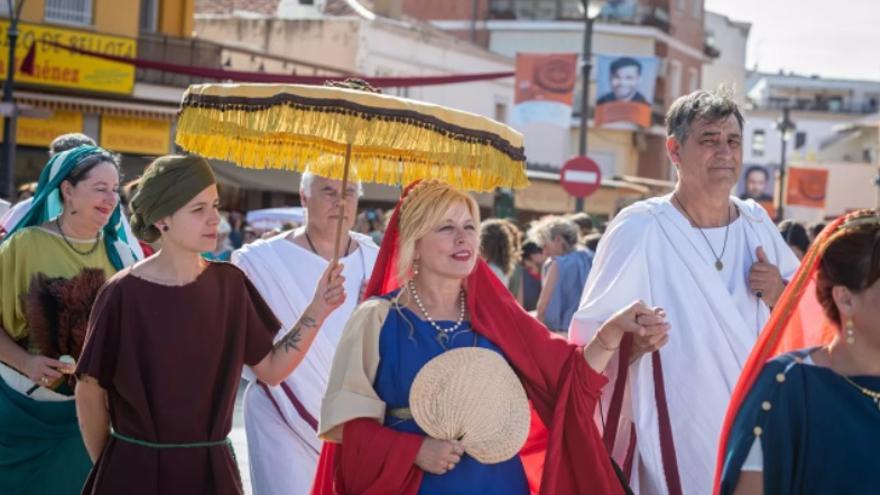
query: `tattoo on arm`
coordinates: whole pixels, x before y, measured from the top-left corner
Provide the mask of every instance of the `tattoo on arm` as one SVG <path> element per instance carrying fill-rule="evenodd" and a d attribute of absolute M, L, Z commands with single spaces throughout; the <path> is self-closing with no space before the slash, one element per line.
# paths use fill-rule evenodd
<path fill-rule="evenodd" d="M 282 349 L 286 352 L 289 352 L 291 348 L 297 351 L 300 351 L 299 344 L 303 338 L 302 334 L 303 330 L 313 328 L 317 326 L 317 321 L 305 314 L 300 320 L 276 345 L 276 349 Z"/>

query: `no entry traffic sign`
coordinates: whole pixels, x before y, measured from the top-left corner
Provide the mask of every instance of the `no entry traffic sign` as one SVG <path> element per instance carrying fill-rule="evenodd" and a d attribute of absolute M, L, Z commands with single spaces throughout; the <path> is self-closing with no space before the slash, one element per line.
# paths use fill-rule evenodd
<path fill-rule="evenodd" d="M 601 172 L 596 162 L 587 157 L 582 156 L 578 156 L 568 160 L 561 169 L 560 178 L 561 185 L 568 193 L 577 198 L 583 198 L 588 196 L 595 192 L 601 185 Z"/>

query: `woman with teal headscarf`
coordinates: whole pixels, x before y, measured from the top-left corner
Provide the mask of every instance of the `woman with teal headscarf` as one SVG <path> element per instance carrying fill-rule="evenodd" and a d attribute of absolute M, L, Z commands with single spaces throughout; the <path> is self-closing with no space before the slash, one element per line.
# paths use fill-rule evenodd
<path fill-rule="evenodd" d="M 0 418 L 0 494 L 80 494 L 91 464 L 80 435 L 69 375 L 82 348 L 89 311 L 98 290 L 105 280 L 124 267 L 132 264 L 137 256 L 123 227 L 118 198 L 119 176 L 117 159 L 104 149 L 93 146 L 81 146 L 53 156 L 42 171 L 32 207 L 28 213 L 0 244 Z"/>

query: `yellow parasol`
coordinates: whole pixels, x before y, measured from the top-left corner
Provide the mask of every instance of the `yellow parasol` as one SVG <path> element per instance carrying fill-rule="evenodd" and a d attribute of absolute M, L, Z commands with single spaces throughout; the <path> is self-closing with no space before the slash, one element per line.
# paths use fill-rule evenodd
<path fill-rule="evenodd" d="M 428 103 L 344 87 L 264 84 L 205 84 L 190 86 L 183 96 L 175 141 L 185 150 L 209 158 L 230 161 L 242 167 L 257 169 L 282 169 L 303 172 L 307 170 L 318 175 L 343 181 L 343 192 L 351 174 L 361 181 L 393 185 L 406 184 L 419 179 L 439 179 L 464 190 L 487 191 L 500 187 L 520 188 L 527 186 L 522 136 L 510 127 L 481 116 Z M 337 253 L 342 224 L 341 218 L 337 231 Z"/>

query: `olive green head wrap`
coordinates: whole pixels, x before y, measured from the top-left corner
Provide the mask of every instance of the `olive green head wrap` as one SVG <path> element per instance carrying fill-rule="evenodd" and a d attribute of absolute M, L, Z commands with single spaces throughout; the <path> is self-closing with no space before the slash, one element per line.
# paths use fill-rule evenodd
<path fill-rule="evenodd" d="M 157 221 L 171 215 L 184 206 L 207 187 L 216 183 L 213 172 L 205 159 L 194 155 L 169 155 L 158 158 L 150 164 L 140 180 L 138 189 L 131 202 L 131 228 L 137 237 L 147 242 L 154 242 L 160 238 L 161 232 L 153 225 Z"/>

